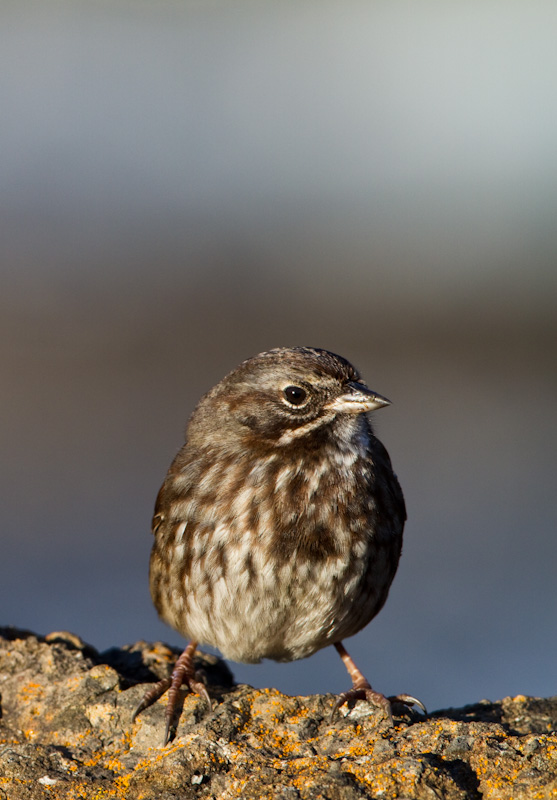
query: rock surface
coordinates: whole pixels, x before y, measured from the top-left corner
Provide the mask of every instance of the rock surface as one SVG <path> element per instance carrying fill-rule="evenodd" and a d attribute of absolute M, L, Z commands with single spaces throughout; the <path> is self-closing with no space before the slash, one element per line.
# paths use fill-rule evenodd
<path fill-rule="evenodd" d="M 331 724 L 329 720 L 333 696 L 288 697 L 272 689 L 262 691 L 235 684 L 225 665 L 211 657 L 203 662 L 215 708 L 211 713 L 200 698 L 185 693 L 177 736 L 172 743 L 162 748 L 165 698 L 144 712 L 132 726 L 131 717 L 149 682 L 166 675 L 177 653 L 162 644 L 140 644 L 99 653 L 70 633 L 53 633 L 46 637 L 4 627 L 0 631 L 0 800 L 89 799 L 179 800 L 214 798 L 277 798 L 284 800 L 355 800 L 362 798 L 438 800 L 442 798 L 461 799 L 533 800 L 557 797 L 557 698 L 543 699 L 518 697 L 437 712 L 425 719 L 420 714 L 396 717 L 394 730 L 379 713 L 360 701 L 352 709 L 342 708 Z"/>

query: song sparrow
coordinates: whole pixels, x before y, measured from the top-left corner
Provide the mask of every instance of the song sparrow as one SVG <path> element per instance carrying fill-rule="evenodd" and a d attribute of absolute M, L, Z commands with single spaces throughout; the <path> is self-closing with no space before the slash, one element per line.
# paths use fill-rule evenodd
<path fill-rule="evenodd" d="M 385 448 L 373 434 L 368 412 L 390 404 L 388 400 L 367 388 L 350 362 L 325 350 L 301 347 L 270 350 L 245 361 L 203 397 L 189 420 L 186 442 L 171 465 L 157 498 L 153 522 L 154 543 L 150 563 L 150 586 L 154 603 L 161 618 L 191 641 L 177 662 L 171 677 L 156 684 L 145 696 L 134 717 L 169 689 L 165 744 L 169 738 L 180 686 L 184 683 L 210 701 L 206 688 L 194 671 L 193 656 L 198 643 L 210 644 L 232 661 L 256 663 L 265 658 L 288 661 L 306 657 L 333 643 L 348 669 L 354 687 L 339 696 L 332 712 L 345 702 L 363 698 L 382 707 L 391 720 L 390 700 L 424 706 L 408 694 L 388 699 L 373 690 L 340 642 L 363 628 L 382 608 L 398 565 L 406 516 L 403 495 Z"/>

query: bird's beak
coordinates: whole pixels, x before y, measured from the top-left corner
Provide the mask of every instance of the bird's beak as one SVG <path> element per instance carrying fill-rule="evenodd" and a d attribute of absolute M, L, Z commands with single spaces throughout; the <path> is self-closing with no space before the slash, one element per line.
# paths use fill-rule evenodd
<path fill-rule="evenodd" d="M 337 397 L 326 406 L 326 408 L 336 413 L 363 413 L 375 410 L 390 405 L 390 401 L 386 398 L 369 389 L 362 384 L 355 382 L 350 382 L 346 384 L 348 391 Z"/>

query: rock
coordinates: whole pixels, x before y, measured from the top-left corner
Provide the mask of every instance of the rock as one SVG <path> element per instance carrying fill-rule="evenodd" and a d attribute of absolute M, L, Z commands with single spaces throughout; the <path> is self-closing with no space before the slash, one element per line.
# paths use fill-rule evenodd
<path fill-rule="evenodd" d="M 142 643 L 100 653 L 73 634 L 59 632 L 42 637 L 23 630 L 0 628 L 0 800 L 121 800 L 128 798 L 151 800 L 230 798 L 300 800 L 358 800 L 363 798 L 439 800 L 555 798 L 557 794 L 557 699 L 518 697 L 436 712 L 426 718 L 416 713 L 395 717 L 395 728 L 390 728 L 380 712 L 359 701 L 352 709 L 343 707 L 331 723 L 332 696 L 289 697 L 273 689 L 259 690 L 236 684 L 224 663 L 208 655 L 203 662 L 215 708 L 211 713 L 201 698 L 184 692 L 182 713 L 175 740 L 162 748 L 165 698 L 143 712 L 133 726 L 130 719 L 148 684 L 167 674 L 178 653 L 161 644 Z"/>

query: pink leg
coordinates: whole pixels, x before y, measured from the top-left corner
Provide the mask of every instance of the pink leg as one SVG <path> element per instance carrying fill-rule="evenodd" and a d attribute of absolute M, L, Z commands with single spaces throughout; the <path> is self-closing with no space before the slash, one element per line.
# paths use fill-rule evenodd
<path fill-rule="evenodd" d="M 403 694 L 387 698 L 381 693 L 374 691 L 341 642 L 338 642 L 334 645 L 348 671 L 353 685 L 351 689 L 339 695 L 333 707 L 331 720 L 340 706 L 347 702 L 353 702 L 358 699 L 362 699 L 382 709 L 389 723 L 393 725 L 391 702 L 399 702 L 409 707 L 416 705 L 422 709 L 424 713 L 427 713 L 424 705 L 417 699 L 407 694 Z"/>
<path fill-rule="evenodd" d="M 132 718 L 132 723 L 140 713 L 159 699 L 168 690 L 168 700 L 165 712 L 166 725 L 165 729 L 164 746 L 171 739 L 171 733 L 181 686 L 185 683 L 191 691 L 200 694 L 207 702 L 210 710 L 212 706 L 211 701 L 205 686 L 199 679 L 194 667 L 194 656 L 197 646 L 197 642 L 190 642 L 177 660 L 170 678 L 166 678 L 160 681 L 147 691 Z"/>

